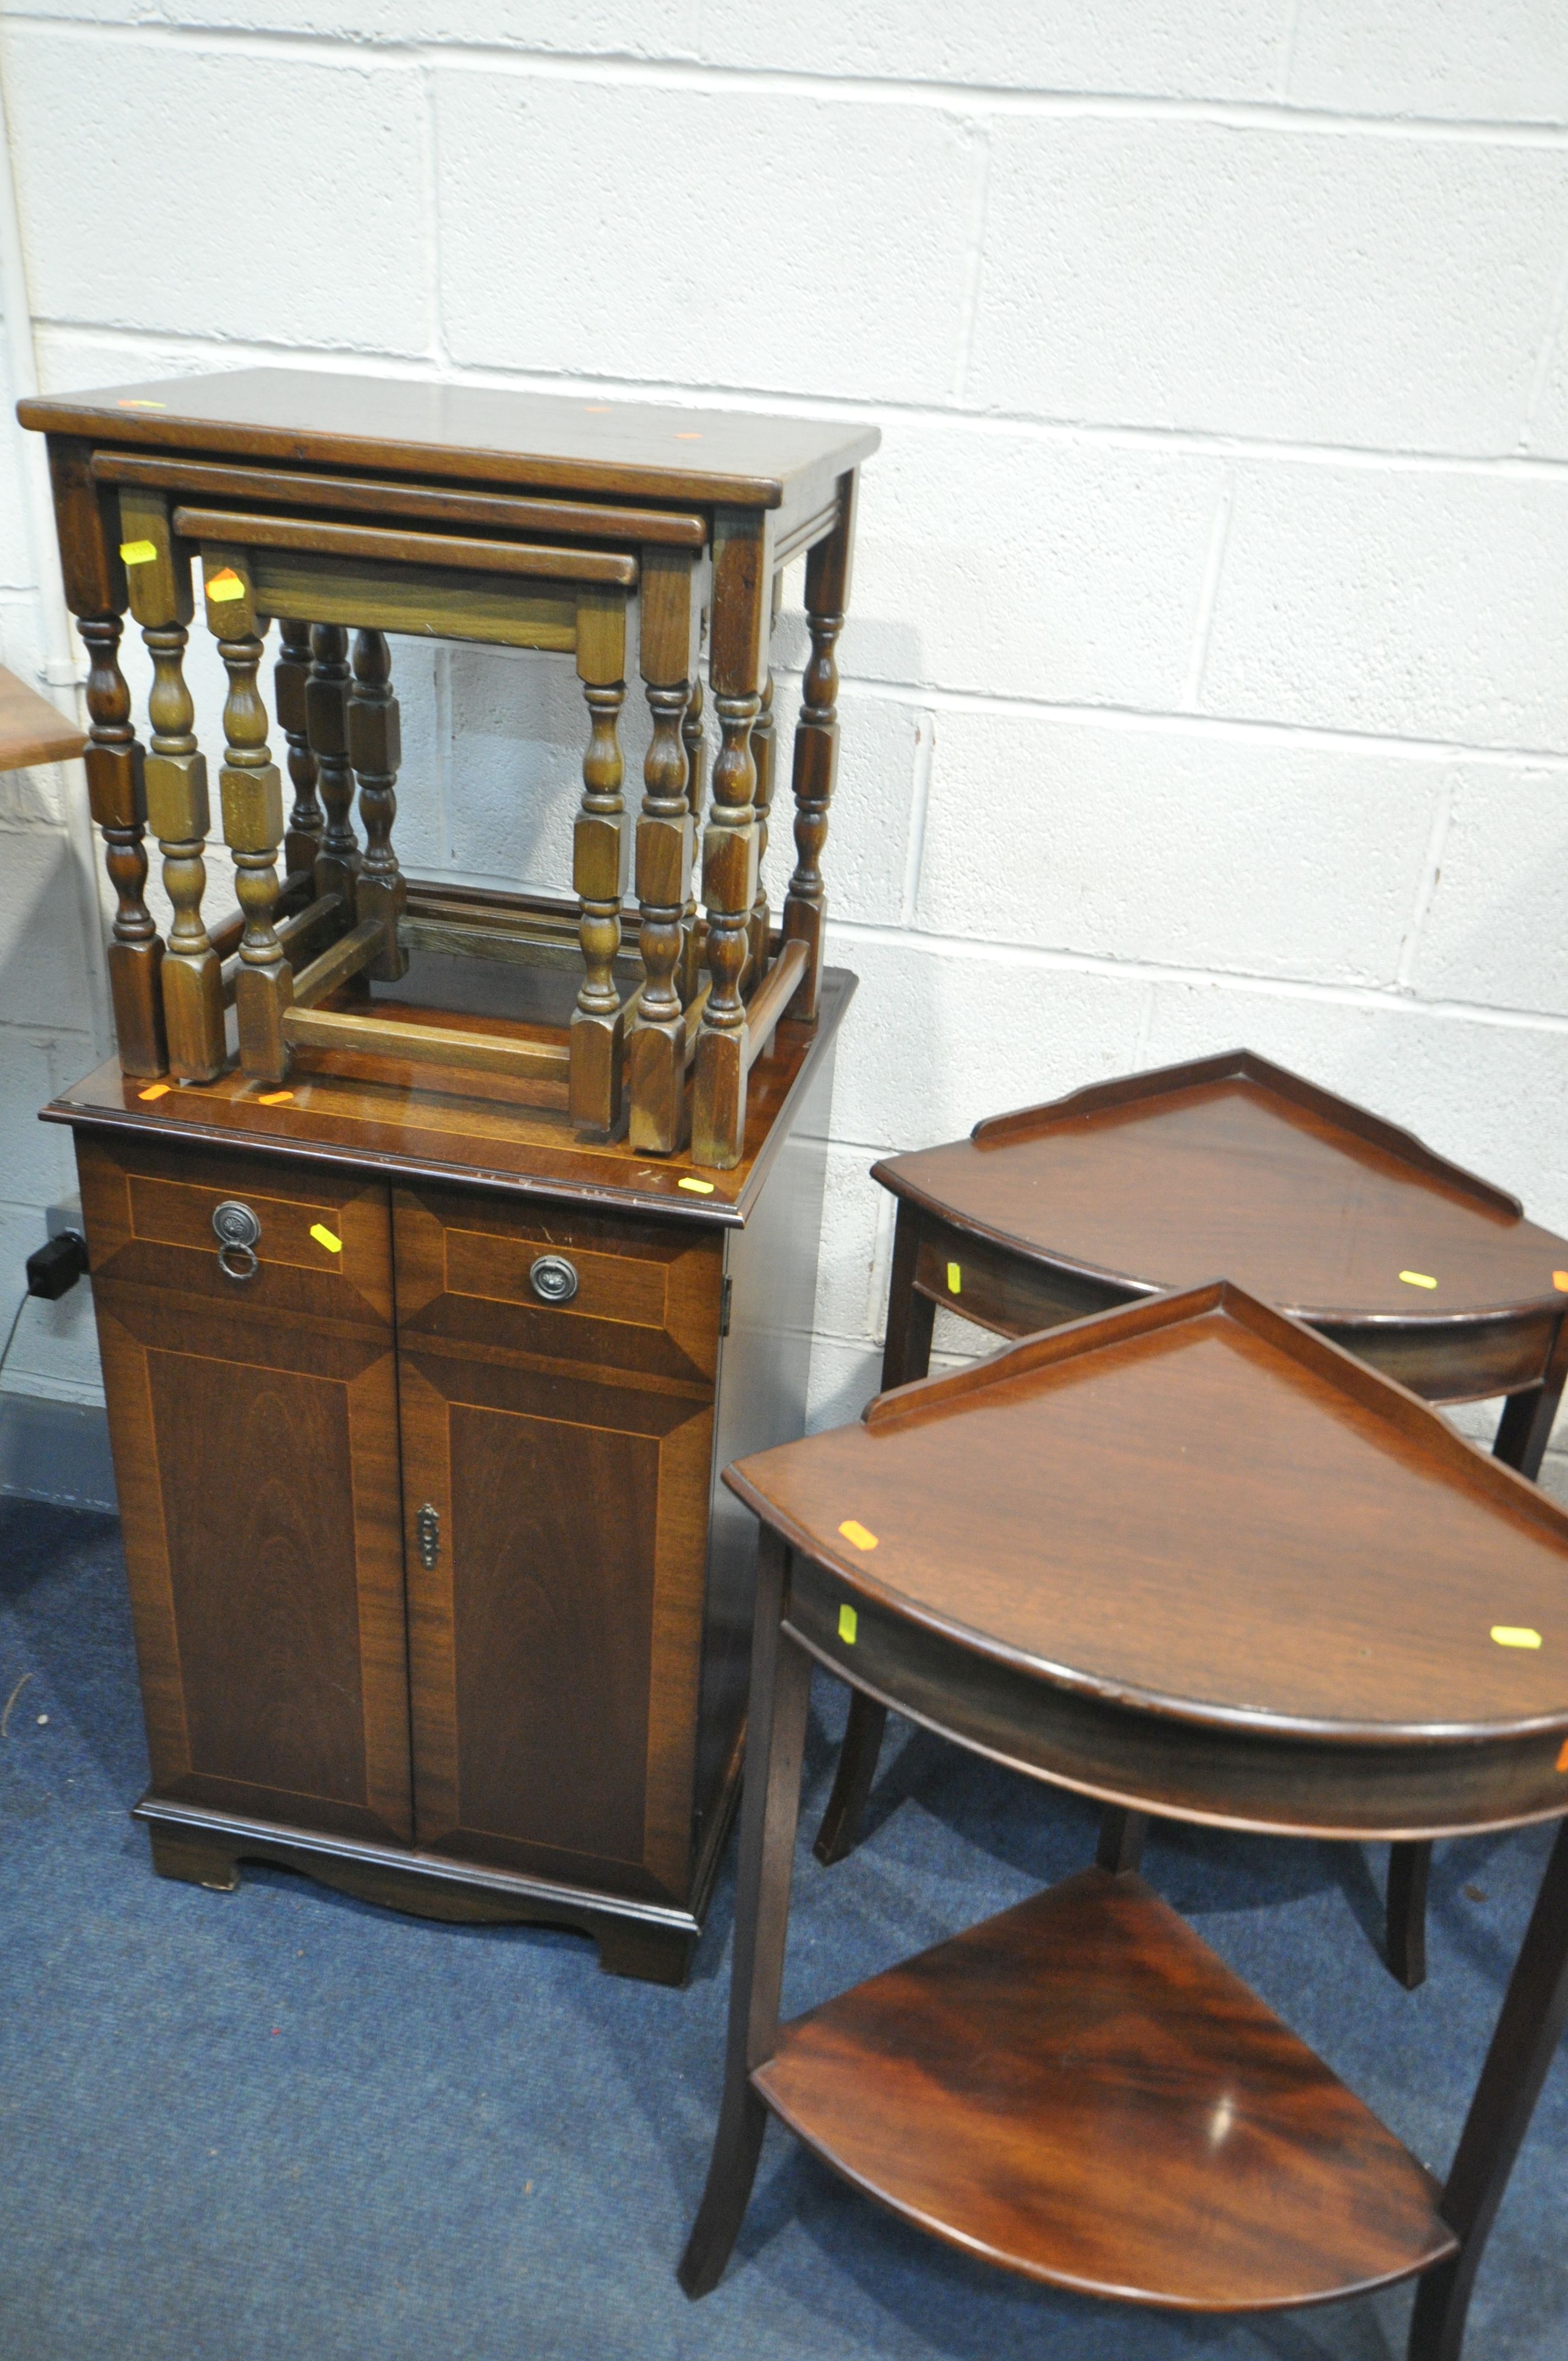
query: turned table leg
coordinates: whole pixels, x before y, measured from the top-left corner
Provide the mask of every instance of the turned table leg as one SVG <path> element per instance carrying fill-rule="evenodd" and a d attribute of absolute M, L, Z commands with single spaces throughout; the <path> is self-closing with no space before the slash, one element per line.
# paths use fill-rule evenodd
<path fill-rule="evenodd" d="M 621 942 L 620 906 L 626 884 L 627 841 L 622 795 L 624 770 L 618 723 L 625 695 L 626 613 L 622 596 L 608 595 L 580 598 L 577 611 L 577 670 L 591 717 L 590 740 L 583 760 L 583 796 L 574 829 L 574 884 L 580 902 L 579 939 L 586 971 L 570 1028 L 569 1112 L 574 1129 L 589 1139 L 609 1140 L 623 1129 L 624 1015 L 613 967 Z"/>
<path fill-rule="evenodd" d="M 630 1034 L 630 1144 L 641 1154 L 667 1154 L 681 1147 L 685 1126 L 686 1034 L 684 1006 L 676 983 L 692 860 L 694 825 L 688 800 L 687 751 L 683 732 L 692 690 L 694 561 L 689 552 L 650 545 L 642 551 L 640 581 L 640 667 L 653 721 L 644 768 L 644 795 L 635 835 L 635 881 L 640 910 L 639 939 L 644 976 Z"/>
<path fill-rule="evenodd" d="M 247 560 L 242 551 L 203 549 L 206 614 L 230 683 L 225 707 L 225 760 L 220 774 L 225 838 L 235 859 L 237 899 L 246 917 L 235 994 L 242 1067 L 249 1079 L 275 1083 L 286 1078 L 289 1058 L 281 1020 L 293 997 L 292 970 L 273 924 L 280 886 L 277 863 L 284 831 L 281 775 L 269 754 L 267 713 L 256 683 L 263 652 Z"/>
<path fill-rule="evenodd" d="M 181 1081 L 203 1082 L 216 1078 L 226 1060 L 221 964 L 202 919 L 210 810 L 206 764 L 193 732 L 194 707 L 182 667 L 193 608 L 189 550 L 173 539 L 167 497 L 126 487 L 119 498 L 122 544 L 132 611 L 140 626 L 155 671 L 149 697 L 150 743 L 144 765 L 147 814 L 162 855 L 164 886 L 174 913 L 160 970 L 169 1068 Z"/>
<path fill-rule="evenodd" d="M 752 2070 L 772 2057 L 775 2048 L 812 1660 L 782 1631 L 787 1554 L 777 1534 L 762 1527 L 753 1636 L 747 1771 L 742 1803 L 729 2015 L 723 2100 L 704 2196 L 677 2274 L 684 2290 L 694 2300 L 712 2290 L 726 2266 L 750 2199 L 768 2112 L 749 2081 Z"/>
<path fill-rule="evenodd" d="M 117 898 L 107 959 L 121 1068 L 128 1074 L 151 1077 L 164 1073 L 168 1064 L 160 973 L 164 949 L 144 899 L 148 863 L 144 844 L 147 817 L 143 752 L 130 722 L 131 697 L 117 658 L 123 626 L 119 613 L 78 618 L 78 629 L 90 654 L 86 698 L 90 728 L 85 760 L 91 811 L 105 845 L 105 867 Z"/>
<path fill-rule="evenodd" d="M 745 1136 L 750 1041 L 741 983 L 758 884 L 759 829 L 755 812 L 756 772 L 751 741 L 765 670 L 765 641 L 772 587 L 768 519 L 762 512 L 719 510 L 715 518 L 713 540 L 713 598 L 709 678 L 722 741 L 712 774 L 710 807 L 703 841 L 702 889 L 707 921 L 707 962 L 712 981 L 695 1047 L 692 1152 L 696 1164 L 729 1170 L 740 1160 Z"/>
<path fill-rule="evenodd" d="M 312 667 L 311 628 L 309 622 L 280 620 L 280 653 L 274 669 L 274 697 L 279 724 L 286 738 L 288 771 L 295 796 L 284 840 L 284 877 L 313 871 L 320 850 L 324 817 L 318 796 L 318 762 L 310 743 L 308 693 Z"/>
<path fill-rule="evenodd" d="M 348 759 L 348 703 L 351 681 L 347 631 L 339 625 L 316 625 L 311 628 L 311 669 L 305 686 L 306 723 L 310 750 L 314 762 L 323 815 L 320 842 L 314 862 L 314 892 L 317 896 L 337 894 L 342 903 L 334 931 L 344 933 L 355 923 L 356 886 L 362 856 L 352 819 L 354 780 Z"/>
<path fill-rule="evenodd" d="M 839 479 L 839 514 L 833 531 L 812 548 L 806 565 L 806 611 L 812 653 L 803 678 L 802 698 L 794 747 L 793 781 L 796 862 L 784 906 L 782 928 L 784 940 L 799 939 L 806 944 L 810 964 L 787 1013 L 794 1018 L 816 1019 L 824 955 L 827 900 L 821 867 L 838 761 L 837 702 L 839 681 L 836 649 L 845 617 L 850 583 L 856 478 L 852 472 Z"/>

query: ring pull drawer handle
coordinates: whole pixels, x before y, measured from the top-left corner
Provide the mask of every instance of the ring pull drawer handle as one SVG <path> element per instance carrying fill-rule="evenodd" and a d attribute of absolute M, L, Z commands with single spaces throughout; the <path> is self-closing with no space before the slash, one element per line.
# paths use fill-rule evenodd
<path fill-rule="evenodd" d="M 259 1266 L 255 1248 L 261 1234 L 260 1221 L 251 1207 L 237 1200 L 225 1200 L 214 1210 L 213 1227 L 219 1242 L 217 1257 L 220 1268 L 231 1280 L 243 1281 L 255 1278 Z"/>
<path fill-rule="evenodd" d="M 538 1257 L 531 1266 L 529 1276 L 532 1288 L 538 1298 L 550 1304 L 560 1304 L 570 1301 L 577 1292 L 579 1281 L 576 1267 L 565 1257 L 551 1254 Z"/>

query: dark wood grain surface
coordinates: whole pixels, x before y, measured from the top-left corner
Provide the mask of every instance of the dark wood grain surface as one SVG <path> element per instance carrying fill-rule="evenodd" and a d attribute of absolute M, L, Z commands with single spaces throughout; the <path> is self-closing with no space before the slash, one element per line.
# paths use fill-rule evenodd
<path fill-rule="evenodd" d="M 828 1050 L 855 987 L 843 971 L 828 971 L 817 1025 L 779 1024 L 771 1054 L 751 1069 L 744 1155 L 729 1172 L 697 1167 L 689 1149 L 652 1159 L 635 1153 L 626 1138 L 599 1146 L 577 1141 L 564 1108 L 498 1103 L 488 1076 L 472 1077 L 377 1061 L 384 1080 L 333 1069 L 348 1061 L 302 1055 L 281 1097 L 231 1070 L 210 1084 L 166 1088 L 125 1075 L 112 1060 L 50 1104 L 44 1117 L 82 1126 L 183 1138 L 319 1164 L 340 1159 L 414 1177 L 438 1177 L 554 1199 L 577 1193 L 703 1227 L 743 1222 L 794 1117 L 790 1110 Z M 400 1005 L 399 1017 L 409 1019 L 418 1012 Z"/>
<path fill-rule="evenodd" d="M 1262 2310 L 1326 2301 L 1411 2275 L 1454 2252 L 1457 2241 L 1437 2212 L 1438 2185 L 1369 2111 L 1139 1879 L 1094 1868 L 869 1981 L 781 2029 L 776 2052 L 751 2079 L 768 2104 L 802 2139 L 862 2191 L 953 2246 L 1053 2284 L 1120 2299 L 1201 2311 Z"/>
<path fill-rule="evenodd" d="M 156 1793 L 367 1838 L 411 1836 L 396 1378 L 392 1355 L 390 1230 L 384 1188 L 319 1173 L 307 1191 L 242 1159 L 173 1154 L 160 1143 L 132 1143 L 118 1150 L 83 1139 L 78 1156 Z M 212 1213 L 226 1198 L 246 1202 L 260 1220 L 256 1275 L 237 1281 L 220 1270 Z M 341 1241 L 334 1252 L 309 1235 L 314 1225 Z"/>
<path fill-rule="evenodd" d="M 445 1190 L 395 1192 L 400 1396 L 407 1518 L 430 1502 L 442 1521 L 436 1564 L 407 1556 L 417 1833 L 421 1846 L 683 1902 L 690 1897 L 698 1682 L 703 1634 L 722 1253 L 719 1235 L 563 1211 L 554 1217 Z M 566 1303 L 542 1303 L 527 1281 L 532 1262 L 546 1253 L 569 1258 L 580 1283 Z"/>
<path fill-rule="evenodd" d="M 896 1192 L 1040 1262 L 1148 1290 L 1192 1285 L 1223 1273 L 1252 1292 L 1315 1321 L 1338 1314 L 1426 1322 L 1503 1307 L 1562 1311 L 1568 1284 L 1568 1242 L 1522 1219 L 1516 1202 L 1346 1102 L 1298 1082 L 1288 1096 L 1259 1060 L 1251 1071 L 1204 1080 L 1202 1068 L 1167 1070 L 979 1127 L 974 1138 L 882 1162 L 876 1176 Z"/>
<path fill-rule="evenodd" d="M 850 1587 L 1055 1684 L 1211 1725 L 1387 1740 L 1568 1731 L 1568 1515 L 1523 1480 L 1464 1444 L 1434 1412 L 1301 1326 L 1226 1286 L 1148 1302 L 1035 1338 L 959 1373 L 879 1397 L 865 1420 L 742 1463 L 729 1477 L 744 1499 Z M 1539 1646 L 1498 1645 L 1492 1629 L 1534 1631 Z M 851 1521 L 877 1538 L 865 1551 L 839 1530 Z"/>
<path fill-rule="evenodd" d="M 795 486 L 832 479 L 874 450 L 882 438 L 876 428 L 733 412 L 677 409 L 591 397 L 555 397 L 427 381 L 259 368 L 31 398 L 17 405 L 22 424 L 51 434 L 297 463 L 392 467 L 434 478 L 718 501 L 740 507 L 778 508 Z"/>

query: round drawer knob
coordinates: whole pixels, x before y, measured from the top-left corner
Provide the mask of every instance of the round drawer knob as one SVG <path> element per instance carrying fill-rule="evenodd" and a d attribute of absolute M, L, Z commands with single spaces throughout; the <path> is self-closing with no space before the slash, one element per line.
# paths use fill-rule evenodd
<path fill-rule="evenodd" d="M 259 1265 L 254 1249 L 261 1233 L 260 1222 L 252 1208 L 238 1200 L 223 1201 L 213 1213 L 213 1227 L 218 1240 L 218 1267 L 232 1279 L 244 1280 L 254 1277 Z"/>
<path fill-rule="evenodd" d="M 554 1304 L 565 1303 L 576 1294 L 579 1283 L 577 1271 L 569 1260 L 558 1255 L 545 1255 L 535 1259 L 530 1269 L 530 1281 L 535 1294 L 543 1301 Z"/>

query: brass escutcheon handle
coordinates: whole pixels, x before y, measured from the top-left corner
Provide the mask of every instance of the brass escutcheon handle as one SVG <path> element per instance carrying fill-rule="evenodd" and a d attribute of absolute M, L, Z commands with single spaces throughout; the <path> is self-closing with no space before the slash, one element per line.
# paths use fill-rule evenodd
<path fill-rule="evenodd" d="M 254 1250 L 262 1230 L 259 1220 L 252 1208 L 238 1200 L 225 1200 L 214 1210 L 213 1227 L 219 1242 L 217 1257 L 220 1268 L 231 1280 L 243 1281 L 256 1277 L 259 1261 Z"/>

